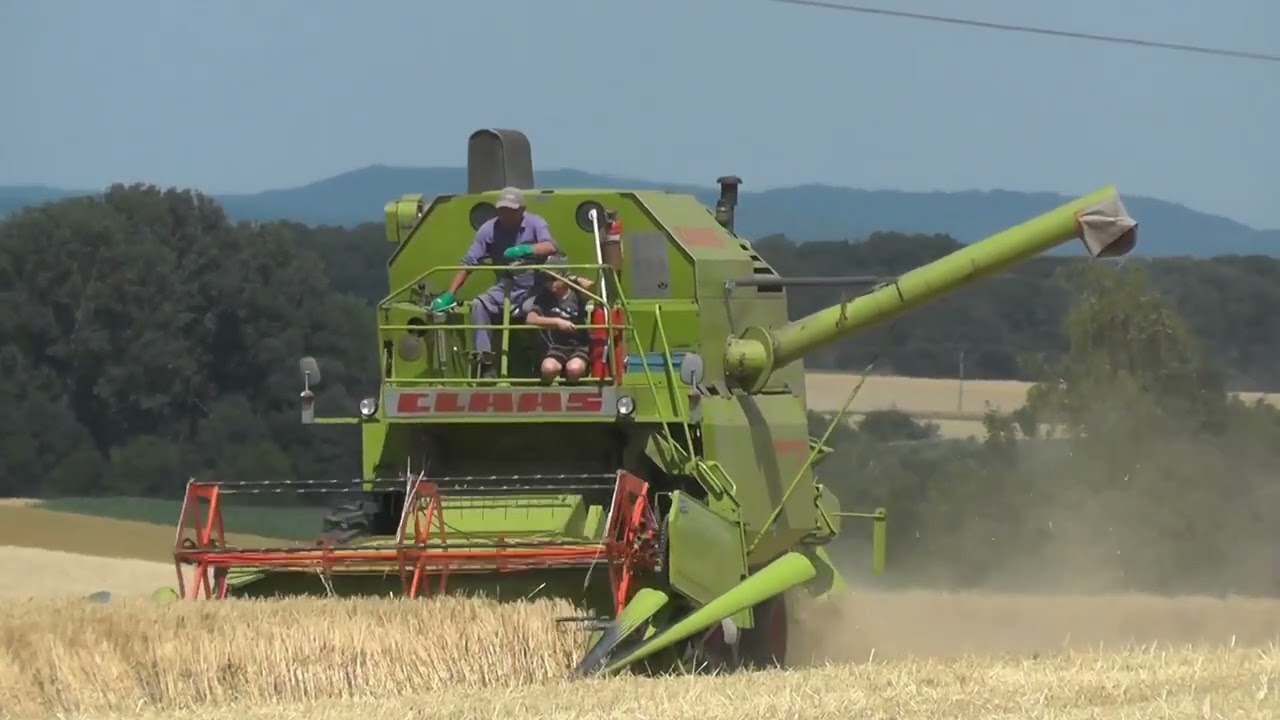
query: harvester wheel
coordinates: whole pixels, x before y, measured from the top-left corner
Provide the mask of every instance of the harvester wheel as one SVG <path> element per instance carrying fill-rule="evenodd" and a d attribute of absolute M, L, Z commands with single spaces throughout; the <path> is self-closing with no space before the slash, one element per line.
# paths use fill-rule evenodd
<path fill-rule="evenodd" d="M 368 500 L 360 500 L 355 502 L 338 505 L 330 509 L 323 520 L 322 537 L 336 544 L 347 543 L 357 538 L 371 535 L 374 518 L 379 508 L 376 502 Z"/>
<path fill-rule="evenodd" d="M 754 627 L 742 631 L 740 652 L 743 664 L 752 668 L 785 667 L 788 642 L 788 613 L 786 593 L 780 593 L 753 607 Z"/>

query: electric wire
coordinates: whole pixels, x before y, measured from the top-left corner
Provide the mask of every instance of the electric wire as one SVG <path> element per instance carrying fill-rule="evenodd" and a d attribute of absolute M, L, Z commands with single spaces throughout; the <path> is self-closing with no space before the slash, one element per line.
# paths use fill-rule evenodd
<path fill-rule="evenodd" d="M 1280 63 L 1280 55 L 1249 51 L 1235 50 L 1105 35 L 976 20 L 879 8 L 875 8 L 818 0 L 769 0 L 777 3 L 846 11 L 858 13 L 888 16 L 991 29 L 1087 40 L 1211 55 Z"/>

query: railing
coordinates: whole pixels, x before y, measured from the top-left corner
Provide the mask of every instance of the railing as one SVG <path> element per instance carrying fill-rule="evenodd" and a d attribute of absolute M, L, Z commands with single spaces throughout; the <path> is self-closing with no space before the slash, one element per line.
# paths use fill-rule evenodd
<path fill-rule="evenodd" d="M 512 372 L 512 331 L 533 331 L 543 329 L 513 318 L 511 278 L 506 279 L 506 291 L 498 323 L 480 324 L 459 320 L 467 315 L 475 298 L 463 300 L 448 310 L 436 314 L 429 309 L 430 295 L 418 289 L 428 277 L 465 270 L 501 273 L 544 272 L 564 281 L 592 303 L 592 323 L 576 326 L 591 334 L 588 374 L 576 382 L 586 386 L 621 385 L 629 346 L 642 357 L 660 355 L 673 419 L 684 427 L 684 446 L 678 449 L 692 472 L 695 453 L 684 404 L 680 395 L 678 374 L 660 305 L 652 308 L 656 341 L 646 344 L 632 320 L 632 309 L 613 268 L 603 264 L 527 265 L 523 264 L 466 266 L 458 265 L 432 267 L 391 293 L 378 304 L 379 313 L 403 302 L 421 309 L 427 320 L 421 324 L 379 323 L 380 334 L 398 330 L 417 337 L 423 342 L 426 376 L 405 376 L 396 372 L 397 359 L 385 356 L 384 381 L 399 386 L 541 386 L 536 357 L 531 353 L 527 376 Z M 494 337 L 495 378 L 480 377 L 474 343 L 474 331 L 487 330 L 499 337 Z M 662 406 L 655 369 L 646 361 L 639 364 L 656 408 Z M 582 275 L 594 274 L 596 284 L 591 291 L 567 279 L 565 271 L 576 271 Z M 663 426 L 663 435 L 676 446 L 676 440 L 669 427 Z M 594 291 L 607 287 L 608 303 L 605 294 Z"/>
<path fill-rule="evenodd" d="M 427 321 L 421 324 L 379 324 L 379 332 L 404 331 L 423 341 L 429 377 L 407 377 L 396 374 L 394 358 L 383 374 L 387 382 L 402 385 L 540 385 L 536 363 L 531 363 L 528 375 L 512 375 L 512 331 L 536 331 L 544 328 L 514 320 L 511 298 L 513 278 L 502 275 L 526 272 L 546 273 L 564 281 L 594 304 L 591 315 L 602 316 L 603 321 L 576 326 L 592 335 L 589 373 L 577 382 L 590 385 L 620 384 L 621 355 L 625 346 L 620 334 L 627 331 L 635 338 L 634 329 L 626 320 L 631 316 L 619 291 L 613 303 L 607 303 L 603 297 L 571 281 L 560 272 L 571 270 L 595 271 L 598 285 L 619 288 L 612 267 L 601 264 L 567 264 L 559 265 L 513 264 L 509 265 L 439 266 L 427 270 L 392 292 L 378 304 L 378 311 L 388 310 L 394 304 L 408 302 L 423 308 Z M 428 296 L 415 292 L 427 278 L 442 273 L 455 273 L 461 270 L 492 272 L 506 288 L 499 322 L 487 324 L 452 321 L 468 315 L 474 297 L 442 312 L 430 311 Z M 479 359 L 474 349 L 474 333 L 478 330 L 486 330 L 498 336 L 493 344 L 497 362 L 495 378 L 483 378 L 476 371 Z M 451 347 L 450 336 L 461 341 Z M 460 356 L 467 356 L 467 363 L 459 363 Z M 436 346 L 433 358 L 431 339 Z"/>

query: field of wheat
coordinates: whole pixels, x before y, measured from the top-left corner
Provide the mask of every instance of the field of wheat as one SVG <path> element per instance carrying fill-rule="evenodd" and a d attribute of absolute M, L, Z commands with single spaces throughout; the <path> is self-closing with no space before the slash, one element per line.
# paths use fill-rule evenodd
<path fill-rule="evenodd" d="M 1164 599 L 1149 597 L 1046 598 L 923 593 L 851 594 L 824 606 L 800 606 L 793 649 L 802 668 L 737 676 L 574 680 L 566 675 L 581 649 L 582 636 L 553 622 L 573 609 L 561 602 L 541 601 L 501 606 L 481 600 L 305 600 L 156 604 L 136 599 L 101 606 L 63 600 L 7 601 L 0 617 L 0 717 L 175 717 L 210 713 L 249 718 L 723 718 L 958 718 L 1280 718 L 1280 603 L 1240 599 Z"/>
<path fill-rule="evenodd" d="M 895 409 L 914 414 L 962 418 L 980 418 L 987 407 L 1008 412 L 1023 405 L 1031 383 L 1008 380 L 968 380 L 880 375 L 868 375 L 851 406 L 853 412 L 889 409 Z M 806 377 L 806 390 L 809 409 L 818 412 L 837 412 L 863 377 L 859 374 L 834 372 L 807 372 Z M 1280 406 L 1280 393 L 1240 392 L 1239 397 L 1248 403 L 1260 400 Z"/>
<path fill-rule="evenodd" d="M 968 380 L 878 375 L 868 375 L 849 408 L 851 420 L 870 411 L 894 409 L 910 414 L 918 420 L 931 422 L 937 425 L 940 436 L 946 438 L 982 437 L 986 434 L 981 419 L 987 409 L 1009 412 L 1023 405 L 1031 383 L 1007 380 Z M 808 372 L 806 376 L 806 397 L 809 410 L 825 414 L 838 412 L 862 379 L 860 374 L 833 372 Z M 1280 407 L 1280 393 L 1240 392 L 1239 397 L 1246 402 L 1263 401 Z"/>

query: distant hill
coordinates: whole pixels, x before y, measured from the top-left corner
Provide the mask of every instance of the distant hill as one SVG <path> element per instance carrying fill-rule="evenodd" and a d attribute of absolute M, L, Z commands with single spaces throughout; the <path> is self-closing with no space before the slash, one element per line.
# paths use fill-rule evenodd
<path fill-rule="evenodd" d="M 853 189 L 816 184 L 746 193 L 749 181 L 740 197 L 738 231 L 751 239 L 780 232 L 796 240 L 859 239 L 875 231 L 948 234 L 964 242 L 972 242 L 1070 200 L 1068 196 L 1051 193 L 1006 191 L 916 192 Z M 308 224 L 352 225 L 380 221 L 383 204 L 404 193 L 420 192 L 429 196 L 457 192 L 466 186 L 464 168 L 405 168 L 374 165 L 294 188 L 217 196 L 233 219 L 287 219 Z M 1280 255 L 1280 230 L 1259 230 L 1235 221 L 1157 199 L 1123 195 L 1127 208 L 1143 225 L 1140 254 L 1206 257 L 1227 254 Z M 543 187 L 624 187 L 692 192 L 710 206 L 716 200 L 717 188 L 670 184 L 563 169 L 539 171 L 536 182 Z M 36 186 L 0 186 L 0 216 L 21 207 L 67 196 L 96 193 Z M 1078 247 L 1067 245 L 1058 252 L 1079 253 Z"/>

